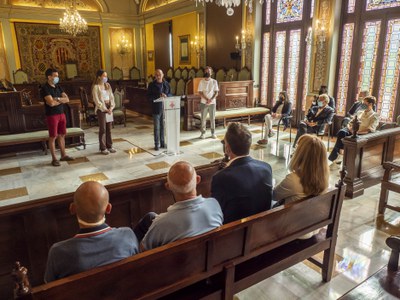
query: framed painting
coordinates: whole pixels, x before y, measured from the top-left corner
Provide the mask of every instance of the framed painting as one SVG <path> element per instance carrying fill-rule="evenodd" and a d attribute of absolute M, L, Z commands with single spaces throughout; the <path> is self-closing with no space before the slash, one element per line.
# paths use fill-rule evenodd
<path fill-rule="evenodd" d="M 179 64 L 190 64 L 190 50 L 189 46 L 190 40 L 190 35 L 182 35 L 184 36 L 179 36 Z"/>
<path fill-rule="evenodd" d="M 154 59 L 154 50 L 149 50 L 151 51 L 147 51 L 148 62 L 149 61 L 153 61 Z"/>

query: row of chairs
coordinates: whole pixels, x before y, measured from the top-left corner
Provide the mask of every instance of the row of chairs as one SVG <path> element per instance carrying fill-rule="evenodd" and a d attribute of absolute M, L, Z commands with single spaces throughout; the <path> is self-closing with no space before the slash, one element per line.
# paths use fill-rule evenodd
<path fill-rule="evenodd" d="M 129 78 L 132 80 L 141 80 L 140 69 L 136 68 L 138 67 L 133 66 L 129 71 Z M 111 78 L 115 80 L 122 80 L 123 78 L 123 73 L 122 69 L 118 67 L 114 67 L 111 71 Z"/>
<path fill-rule="evenodd" d="M 89 97 L 84 87 L 79 88 L 81 104 L 82 112 L 84 118 L 87 124 L 91 127 L 92 122 L 95 123 L 97 122 L 97 115 L 95 111 L 95 107 L 93 101 L 94 100 L 89 101 Z M 113 111 L 114 120 L 113 127 L 116 120 L 120 124 L 124 124 L 124 127 L 126 127 L 126 109 L 124 105 L 124 91 L 117 88 L 114 92 L 115 107 Z"/>
<path fill-rule="evenodd" d="M 213 73 L 212 78 L 216 79 L 218 82 L 231 81 L 238 81 L 251 80 L 251 71 L 247 67 L 243 67 L 242 69 L 238 71 L 233 68 L 228 69 L 224 68 L 220 68 Z M 187 67 L 183 68 L 178 67 L 177 69 L 169 68 L 166 73 L 166 78 L 169 80 L 174 79 L 179 80 L 181 79 L 186 80 L 194 78 L 200 78 L 204 77 L 204 69 L 202 68 L 197 69 L 193 67 L 189 69 Z"/>

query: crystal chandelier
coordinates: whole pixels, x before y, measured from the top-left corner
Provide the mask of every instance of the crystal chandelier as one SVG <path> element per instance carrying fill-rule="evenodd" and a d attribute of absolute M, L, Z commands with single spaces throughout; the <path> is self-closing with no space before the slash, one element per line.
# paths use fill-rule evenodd
<path fill-rule="evenodd" d="M 87 23 L 81 16 L 76 8 L 76 2 L 77 1 L 73 0 L 71 5 L 68 9 L 67 7 L 63 17 L 64 18 L 60 18 L 60 29 L 65 32 L 73 36 L 75 36 L 78 34 L 86 32 L 88 28 Z"/>
<path fill-rule="evenodd" d="M 234 13 L 233 7 L 237 7 L 241 4 L 241 0 L 215 0 L 216 5 L 225 7 L 228 11 L 226 12 L 228 16 L 232 16 Z M 250 13 L 252 13 L 253 9 L 253 0 L 244 0 L 245 5 L 247 6 Z M 200 3 L 204 6 L 206 3 L 213 2 L 213 0 L 193 0 L 196 2 L 196 6 Z M 264 2 L 264 0 L 259 0 L 261 6 Z"/>

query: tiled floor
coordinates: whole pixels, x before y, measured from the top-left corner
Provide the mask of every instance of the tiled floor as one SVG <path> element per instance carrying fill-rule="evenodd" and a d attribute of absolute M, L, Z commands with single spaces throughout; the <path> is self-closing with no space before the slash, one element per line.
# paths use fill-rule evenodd
<path fill-rule="evenodd" d="M 98 127 L 95 126 L 85 129 L 87 149 L 69 148 L 66 152 L 77 159 L 73 162 L 62 162 L 60 167 L 51 166 L 51 158 L 38 151 L 0 158 L 0 207 L 73 191 L 85 180 L 99 180 L 105 185 L 166 172 L 173 163 L 180 160 L 187 160 L 196 166 L 209 163 L 223 156 L 221 143 L 225 130 L 221 127 L 216 128 L 218 139 L 199 139 L 199 131 L 186 132 L 181 130 L 181 154 L 177 156 L 170 156 L 153 149 L 152 122 L 149 118 L 143 118 L 130 112 L 126 128 L 118 124 L 112 130 L 116 154 L 100 155 L 98 149 Z M 322 283 L 319 271 L 307 263 L 300 263 L 236 295 L 236 299 L 336 299 L 375 272 L 387 263 L 390 254 L 384 240 L 391 234 L 400 234 L 400 214 L 388 210 L 384 216 L 377 216 L 377 209 L 380 190 L 379 185 L 367 189 L 364 195 L 354 199 L 346 199 L 343 206 L 340 222 L 336 252 L 337 263 L 334 278 L 328 283 Z M 253 135 L 251 155 L 255 158 L 266 161 L 272 165 L 275 182 L 280 182 L 287 173 L 286 169 L 290 153 L 289 135 L 286 131 L 280 135 L 280 144 L 276 144 L 276 137 L 271 138 L 267 146 L 260 146 L 255 143 L 261 136 L 261 124 L 253 124 L 249 127 Z M 390 194 L 390 201 L 400 206 L 400 195 Z M 331 173 L 331 185 L 335 184 L 339 178 L 336 170 Z"/>

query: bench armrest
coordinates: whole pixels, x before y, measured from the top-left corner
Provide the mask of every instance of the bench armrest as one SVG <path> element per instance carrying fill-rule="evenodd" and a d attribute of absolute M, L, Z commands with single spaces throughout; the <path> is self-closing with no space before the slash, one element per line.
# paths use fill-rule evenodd
<path fill-rule="evenodd" d="M 400 171 L 400 164 L 399 164 L 392 162 L 384 162 L 383 164 L 383 168 L 386 170 L 390 170 L 394 169 L 396 171 Z"/>

